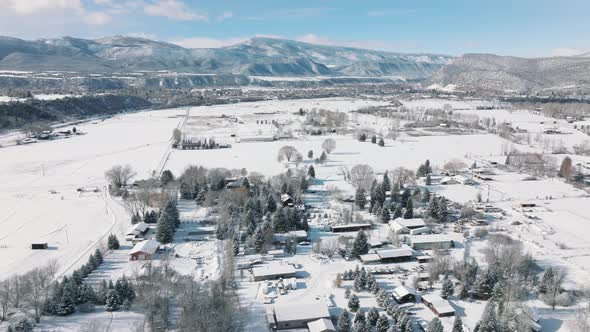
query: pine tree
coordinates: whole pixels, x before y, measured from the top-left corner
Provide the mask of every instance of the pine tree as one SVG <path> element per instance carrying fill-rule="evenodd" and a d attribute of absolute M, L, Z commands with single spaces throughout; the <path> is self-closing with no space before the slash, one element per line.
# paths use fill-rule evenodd
<path fill-rule="evenodd" d="M 380 147 L 384 147 L 385 143 L 383 139 L 384 138 L 380 138 L 378 142 L 378 144 Z"/>
<path fill-rule="evenodd" d="M 99 305 L 104 305 L 106 302 L 106 298 L 108 290 L 107 282 L 103 279 L 99 285 L 97 291 L 95 292 L 96 294 L 96 299 L 95 303 Z"/>
<path fill-rule="evenodd" d="M 362 308 L 360 308 L 356 313 L 353 321 L 356 325 L 357 322 L 362 322 L 364 326 L 364 324 L 366 321 L 366 317 L 364 312 Z"/>
<path fill-rule="evenodd" d="M 411 197 L 407 200 L 407 202 L 405 207 L 405 211 L 403 217 L 405 219 L 411 219 L 414 217 L 413 212 L 413 201 Z"/>
<path fill-rule="evenodd" d="M 376 299 L 379 306 L 386 308 L 389 304 L 387 301 L 388 296 L 386 291 L 384 289 L 380 289 L 377 295 L 377 299 Z"/>
<path fill-rule="evenodd" d="M 431 175 L 429 174 L 427 174 L 425 184 L 427 185 L 431 185 L 432 183 Z"/>
<path fill-rule="evenodd" d="M 434 317 L 436 318 L 432 319 L 428 326 L 427 331 L 428 332 L 443 332 L 443 327 L 441 322 L 439 318 L 438 317 Z"/>
<path fill-rule="evenodd" d="M 349 299 L 351 296 L 351 290 L 350 288 L 346 288 L 345 293 L 345 299 Z"/>
<path fill-rule="evenodd" d="M 98 266 L 98 262 L 95 257 L 94 254 L 91 254 L 88 261 L 88 265 L 91 269 L 93 272 Z"/>
<path fill-rule="evenodd" d="M 366 194 L 364 189 L 362 188 L 358 188 L 356 191 L 355 198 L 355 202 L 356 204 L 361 210 L 365 208 L 366 204 Z"/>
<path fill-rule="evenodd" d="M 119 301 L 119 297 L 118 299 L 117 292 L 113 289 L 109 289 L 106 296 L 105 305 L 105 310 L 110 312 L 118 310 L 120 306 Z"/>
<path fill-rule="evenodd" d="M 394 210 L 393 217 L 392 215 L 392 220 L 394 220 L 398 218 L 402 218 L 403 214 L 402 210 L 401 205 L 398 205 Z"/>
<path fill-rule="evenodd" d="M 359 309 L 360 305 L 360 302 L 358 297 L 356 294 L 352 294 L 348 302 L 348 308 L 349 308 L 351 312 L 355 312 Z"/>
<path fill-rule="evenodd" d="M 108 249 L 113 250 L 115 250 L 119 249 L 120 245 L 118 240 L 116 236 L 114 234 L 110 234 L 108 238 Z"/>
<path fill-rule="evenodd" d="M 103 260 L 103 256 L 101 251 L 97 248 L 95 251 L 94 255 L 99 265 L 102 264 Z"/>
<path fill-rule="evenodd" d="M 314 165 L 310 165 L 308 171 L 308 176 L 312 178 L 315 178 L 316 177 L 315 170 L 313 166 Z"/>
<path fill-rule="evenodd" d="M 438 199 L 436 196 L 432 196 L 430 199 L 429 205 L 427 211 L 428 216 L 438 221 L 439 219 L 439 214 L 438 216 L 439 210 L 438 203 Z"/>
<path fill-rule="evenodd" d="M 62 286 L 63 292 L 60 300 L 57 305 L 56 310 L 56 314 L 60 316 L 66 316 L 71 314 L 75 311 L 75 307 L 74 303 L 77 296 L 77 287 L 74 283 L 67 279 L 64 279 Z"/>
<path fill-rule="evenodd" d="M 326 162 L 327 160 L 327 156 L 326 151 L 322 151 L 322 155 L 321 153 L 319 160 L 322 164 Z"/>
<path fill-rule="evenodd" d="M 453 283 L 449 278 L 445 278 L 443 281 L 442 286 L 442 290 L 441 294 L 443 298 L 447 298 L 448 296 L 452 296 L 454 292 L 454 287 Z"/>
<path fill-rule="evenodd" d="M 379 312 L 377 308 L 373 307 L 369 310 L 369 311 L 366 318 L 368 323 L 372 326 L 375 326 L 379 317 Z"/>
<path fill-rule="evenodd" d="M 446 222 L 448 218 L 449 213 L 448 210 L 448 204 L 445 198 L 441 197 L 439 200 L 438 205 L 438 221 L 442 223 Z"/>
<path fill-rule="evenodd" d="M 271 195 L 268 196 L 266 204 L 266 208 L 268 212 L 273 213 L 277 210 L 277 206 L 276 202 L 271 193 Z"/>
<path fill-rule="evenodd" d="M 348 311 L 346 309 L 344 310 L 343 310 L 338 319 L 337 324 L 337 328 L 339 332 L 351 332 L 351 323 Z"/>
<path fill-rule="evenodd" d="M 454 321 L 453 328 L 452 332 L 463 332 L 463 325 L 462 320 L 460 316 L 456 316 L 455 320 Z"/>
<path fill-rule="evenodd" d="M 352 246 L 351 255 L 356 258 L 360 258 L 361 255 L 367 254 L 369 250 L 369 246 L 367 237 L 364 231 L 360 230 L 357 234 Z"/>
<path fill-rule="evenodd" d="M 233 240 L 233 255 L 236 256 L 239 254 L 240 247 L 240 243 L 238 238 L 236 235 Z"/>
<path fill-rule="evenodd" d="M 377 321 L 376 326 L 376 332 L 388 332 L 389 328 L 389 323 L 388 318 L 384 315 L 382 314 Z"/>
<path fill-rule="evenodd" d="M 389 209 L 388 207 L 384 207 L 381 212 L 381 221 L 384 223 L 388 223 L 388 222 L 391 218 Z"/>
<path fill-rule="evenodd" d="M 539 292 L 543 294 L 547 292 L 550 289 L 554 282 L 554 275 L 552 267 L 549 267 L 544 273 L 541 282 L 539 286 Z"/>
<path fill-rule="evenodd" d="M 479 322 L 479 332 L 497 332 L 499 329 L 499 324 L 498 319 L 496 313 L 495 305 L 493 301 L 488 301 L 483 313 L 481 320 Z"/>
<path fill-rule="evenodd" d="M 157 224 L 156 236 L 156 240 L 164 244 L 172 242 L 174 236 L 175 230 L 173 216 L 170 216 L 165 209 L 161 214 Z"/>

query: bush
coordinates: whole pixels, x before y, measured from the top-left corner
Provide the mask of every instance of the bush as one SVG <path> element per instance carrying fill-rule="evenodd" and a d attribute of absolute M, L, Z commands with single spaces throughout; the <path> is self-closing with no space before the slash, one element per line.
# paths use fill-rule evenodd
<path fill-rule="evenodd" d="M 79 304 L 78 310 L 82 313 L 90 313 L 94 312 L 95 309 L 95 305 L 89 302 L 86 302 L 80 305 Z"/>

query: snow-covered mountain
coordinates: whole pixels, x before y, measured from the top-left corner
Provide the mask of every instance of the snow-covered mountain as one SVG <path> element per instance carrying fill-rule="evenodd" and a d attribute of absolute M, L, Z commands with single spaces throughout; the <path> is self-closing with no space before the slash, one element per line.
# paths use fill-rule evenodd
<path fill-rule="evenodd" d="M 458 89 L 465 90 L 514 91 L 521 92 L 532 92 L 546 90 L 588 91 L 590 87 L 590 57 L 579 56 L 571 57 L 523 58 L 485 54 L 466 54 L 455 59 L 432 76 L 432 82 L 441 86 L 452 84 Z"/>
<path fill-rule="evenodd" d="M 68 37 L 30 41 L 0 36 L 0 69 L 9 70 L 62 70 L 88 72 L 105 72 L 139 70 L 166 70 L 213 74 L 234 74 L 280 76 L 313 76 L 317 75 L 370 76 L 401 76 L 409 78 L 426 78 L 447 63 L 451 58 L 443 55 L 394 53 L 344 47 L 324 46 L 288 40 L 265 38 L 254 38 L 242 43 L 228 47 L 215 49 L 188 49 L 173 44 L 132 37 L 116 36 L 92 40 Z"/>

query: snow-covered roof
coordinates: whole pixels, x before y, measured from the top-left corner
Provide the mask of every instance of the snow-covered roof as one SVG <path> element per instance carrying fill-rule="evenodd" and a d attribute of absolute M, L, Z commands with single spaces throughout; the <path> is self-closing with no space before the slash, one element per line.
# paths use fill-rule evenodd
<path fill-rule="evenodd" d="M 310 332 L 332 332 L 336 331 L 334 326 L 331 320 L 327 318 L 322 318 L 317 320 L 309 322 L 307 323 Z"/>
<path fill-rule="evenodd" d="M 336 225 L 332 226 L 332 229 L 339 229 L 356 228 L 366 228 L 371 227 L 371 224 L 369 223 L 352 223 L 350 224 L 340 225 Z"/>
<path fill-rule="evenodd" d="M 366 262 L 371 262 L 380 261 L 381 257 L 379 255 L 372 253 L 373 254 L 368 254 L 360 255 L 360 257 L 361 261 Z"/>
<path fill-rule="evenodd" d="M 158 249 L 160 245 L 159 241 L 149 239 L 151 240 L 145 240 L 138 243 L 131 249 L 130 254 L 141 253 L 139 252 L 150 254 L 154 254 Z"/>
<path fill-rule="evenodd" d="M 253 268 L 252 272 L 253 276 L 258 277 L 269 277 L 277 275 L 283 275 L 292 274 L 296 273 L 296 269 L 292 265 L 286 264 L 272 264 L 263 266 Z"/>
<path fill-rule="evenodd" d="M 279 304 L 275 305 L 274 310 L 277 323 L 278 322 L 300 321 L 304 321 L 306 320 L 311 321 L 323 318 L 329 318 L 330 314 L 327 306 L 324 301 L 315 301 L 310 300 L 306 301 L 298 301 L 294 303 Z"/>
<path fill-rule="evenodd" d="M 379 250 L 375 253 L 382 259 L 412 256 L 413 255 L 413 251 L 408 245 L 402 244 L 399 248 Z"/>
<path fill-rule="evenodd" d="M 410 294 L 415 295 L 415 291 L 414 290 L 402 285 L 394 289 L 393 292 L 394 298 L 399 299 L 397 298 L 402 298 Z"/>
<path fill-rule="evenodd" d="M 409 219 L 397 218 L 394 220 L 390 221 L 390 228 L 392 228 L 392 230 L 397 231 L 407 228 L 409 229 L 416 228 L 424 227 L 425 223 L 423 219 L 421 218 L 413 218 Z"/>
<path fill-rule="evenodd" d="M 285 202 L 293 198 L 288 194 L 281 194 L 281 198 L 280 196 L 281 202 Z"/>
<path fill-rule="evenodd" d="M 422 295 L 422 299 L 428 303 L 430 303 L 439 314 L 451 313 L 455 312 L 454 308 L 450 305 L 450 302 L 442 298 L 438 295 L 434 294 L 425 294 L 427 295 Z"/>
<path fill-rule="evenodd" d="M 436 243 L 449 242 L 453 240 L 448 235 L 442 234 L 427 234 L 423 235 L 409 236 L 410 242 L 413 244 L 432 243 Z"/>
<path fill-rule="evenodd" d="M 143 233 L 148 230 L 148 225 L 144 222 L 140 222 L 129 227 L 125 235 L 138 235 Z"/>

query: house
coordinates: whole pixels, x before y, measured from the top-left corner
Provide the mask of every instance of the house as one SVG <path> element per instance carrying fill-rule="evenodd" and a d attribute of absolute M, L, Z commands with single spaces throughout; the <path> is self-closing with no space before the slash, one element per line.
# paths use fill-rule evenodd
<path fill-rule="evenodd" d="M 268 254 L 274 256 L 276 258 L 281 257 L 285 257 L 286 255 L 285 251 L 281 249 L 277 249 L 275 250 L 270 250 L 269 249 Z"/>
<path fill-rule="evenodd" d="M 278 264 L 274 263 L 276 264 L 271 264 L 253 268 L 252 271 L 252 277 L 253 281 L 272 280 L 282 278 L 287 278 L 296 277 L 296 269 L 292 265 L 286 264 Z"/>
<path fill-rule="evenodd" d="M 267 317 L 269 328 L 274 330 L 297 329 L 308 328 L 308 323 L 316 321 L 324 318 L 329 319 L 330 315 L 327 305 L 324 301 L 316 301 L 308 300 L 304 302 L 297 301 L 292 303 L 278 304 L 271 308 L 267 312 Z M 312 324 L 314 327 L 316 324 Z"/>
<path fill-rule="evenodd" d="M 331 320 L 327 318 L 323 318 L 307 323 L 308 328 L 310 332 L 336 332 L 336 330 Z"/>
<path fill-rule="evenodd" d="M 48 249 L 48 243 L 46 242 L 37 242 L 35 243 L 31 243 L 31 249 L 34 250 L 41 250 Z"/>
<path fill-rule="evenodd" d="M 146 233 L 149 227 L 148 226 L 145 222 L 139 222 L 129 227 L 125 234 L 127 241 L 131 241 L 137 237 L 140 237 Z"/>
<path fill-rule="evenodd" d="M 402 303 L 415 302 L 416 296 L 416 292 L 412 289 L 402 285 L 394 289 L 392 293 L 393 298 L 399 303 L 402 304 Z"/>
<path fill-rule="evenodd" d="M 235 179 L 226 179 L 226 186 L 225 184 L 226 189 L 236 192 L 248 192 L 249 190 L 250 185 L 248 180 L 246 176 L 241 178 Z"/>
<path fill-rule="evenodd" d="M 451 306 L 450 302 L 446 300 L 435 294 L 425 294 L 427 295 L 422 295 L 421 300 L 423 304 L 427 307 L 438 317 L 447 317 L 455 315 L 455 309 Z"/>
<path fill-rule="evenodd" d="M 466 185 L 474 185 L 475 183 L 475 181 L 471 178 L 468 177 L 464 175 L 457 175 L 453 177 L 459 184 Z"/>
<path fill-rule="evenodd" d="M 281 194 L 280 199 L 281 203 L 283 207 L 287 207 L 287 206 L 291 207 L 294 205 L 294 201 L 290 194 L 284 193 L 286 194 Z"/>
<path fill-rule="evenodd" d="M 383 246 L 383 241 L 375 239 L 370 239 L 369 238 L 368 243 L 371 248 L 377 248 Z"/>
<path fill-rule="evenodd" d="M 409 219 L 397 218 L 389 222 L 389 226 L 392 231 L 396 233 L 407 233 L 411 231 L 409 230 L 425 227 L 426 225 L 422 218 L 413 218 Z"/>
<path fill-rule="evenodd" d="M 421 250 L 444 249 L 449 249 L 454 246 L 454 242 L 449 236 L 442 234 L 427 234 L 423 235 L 408 236 L 406 239 L 409 245 L 415 250 Z"/>
<path fill-rule="evenodd" d="M 428 255 L 420 255 L 415 258 L 417 259 L 419 263 L 427 263 L 431 261 L 432 261 L 432 257 Z"/>
<path fill-rule="evenodd" d="M 351 223 L 353 224 L 339 225 L 331 226 L 331 230 L 333 233 L 344 232 L 356 232 L 360 230 L 364 230 L 369 229 L 373 226 L 372 225 L 368 223 Z"/>
<path fill-rule="evenodd" d="M 409 235 L 415 235 L 426 234 L 430 233 L 430 229 L 427 227 L 421 227 L 419 228 L 411 229 L 409 233 L 411 234 Z"/>
<path fill-rule="evenodd" d="M 138 243 L 133 247 L 129 254 L 131 261 L 138 260 L 147 260 L 151 259 L 160 247 L 160 242 L 151 239 L 149 240 L 145 240 Z"/>
<path fill-rule="evenodd" d="M 408 245 L 402 244 L 399 248 L 391 249 L 385 249 L 376 251 L 376 254 L 379 256 L 382 263 L 389 263 L 405 261 L 411 260 L 413 256 L 413 251 Z"/>

